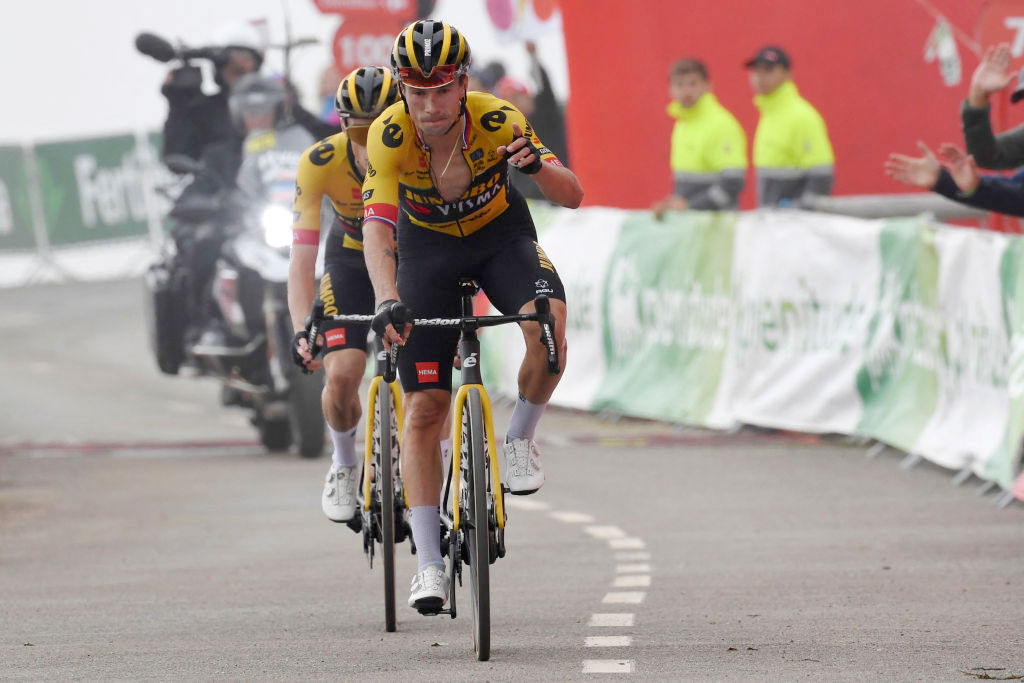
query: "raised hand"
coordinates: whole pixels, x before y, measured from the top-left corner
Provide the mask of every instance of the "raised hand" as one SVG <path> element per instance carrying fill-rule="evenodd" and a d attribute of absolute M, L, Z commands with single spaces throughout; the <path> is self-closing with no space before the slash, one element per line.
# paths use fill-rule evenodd
<path fill-rule="evenodd" d="M 938 181 L 941 165 L 939 161 L 931 150 L 921 141 L 917 142 L 918 149 L 922 152 L 922 156 L 917 158 L 895 153 L 891 153 L 883 165 L 888 176 L 899 182 L 924 189 L 931 189 Z"/>
<path fill-rule="evenodd" d="M 942 166 L 946 168 L 961 191 L 967 193 L 973 192 L 977 187 L 980 181 L 980 173 L 973 157 L 951 143 L 944 143 L 938 150 L 943 157 Z"/>
<path fill-rule="evenodd" d="M 968 98 L 971 105 L 976 106 L 984 106 L 988 101 L 989 96 L 1004 89 L 1014 80 L 1015 76 L 1010 70 L 1011 53 L 1008 43 L 1002 43 L 994 47 L 989 47 L 985 52 L 980 63 L 973 73 L 970 85 Z"/>

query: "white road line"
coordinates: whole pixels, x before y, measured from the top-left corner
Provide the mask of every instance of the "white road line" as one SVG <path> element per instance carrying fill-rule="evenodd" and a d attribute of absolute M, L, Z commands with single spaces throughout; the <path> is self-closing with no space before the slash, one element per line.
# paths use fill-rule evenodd
<path fill-rule="evenodd" d="M 651 569 L 651 564 L 640 563 L 638 564 L 618 564 L 616 568 L 616 573 L 650 573 Z"/>
<path fill-rule="evenodd" d="M 635 664 L 633 660 L 583 660 L 583 673 L 633 673 L 635 668 Z"/>
<path fill-rule="evenodd" d="M 585 532 L 595 538 L 602 539 L 617 539 L 626 537 L 626 533 L 621 529 L 615 526 L 589 526 L 584 528 Z"/>
<path fill-rule="evenodd" d="M 169 411 L 182 414 L 195 415 L 201 414 L 205 412 L 206 408 L 199 404 L 195 403 L 180 401 L 164 401 L 164 407 Z"/>
<path fill-rule="evenodd" d="M 616 636 L 587 636 L 585 639 L 585 647 L 627 647 L 632 645 L 632 638 L 628 636 L 614 635 Z"/>
<path fill-rule="evenodd" d="M 535 511 L 540 511 L 547 510 L 552 506 L 545 502 L 522 499 L 514 496 L 506 496 L 503 503 L 508 507 L 522 510 Z"/>
<path fill-rule="evenodd" d="M 602 600 L 602 603 L 609 604 L 637 604 L 642 603 L 645 597 L 646 593 L 641 591 L 631 592 L 610 592 L 606 594 Z"/>
<path fill-rule="evenodd" d="M 558 521 L 571 524 L 590 523 L 594 522 L 595 518 L 588 514 L 569 511 L 556 511 L 548 513 L 550 517 Z"/>
<path fill-rule="evenodd" d="M 634 624 L 634 613 L 596 613 L 591 616 L 590 622 L 588 624 L 589 627 L 632 627 Z"/>
<path fill-rule="evenodd" d="M 609 538 L 609 544 L 612 549 L 635 549 L 644 548 L 645 544 L 643 540 L 639 538 L 629 537 L 623 538 Z"/>
<path fill-rule="evenodd" d="M 613 588 L 626 588 L 649 587 L 651 583 L 651 577 L 648 575 L 626 575 L 616 577 L 613 583 Z"/>
<path fill-rule="evenodd" d="M 651 556 L 649 552 L 621 552 L 615 554 L 616 560 L 623 561 L 645 561 L 650 560 Z"/>

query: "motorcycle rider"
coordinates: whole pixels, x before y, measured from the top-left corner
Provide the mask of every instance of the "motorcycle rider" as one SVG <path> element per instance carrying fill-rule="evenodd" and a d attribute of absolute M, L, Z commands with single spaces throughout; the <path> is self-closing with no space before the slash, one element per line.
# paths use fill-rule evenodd
<path fill-rule="evenodd" d="M 170 72 L 161 90 L 169 103 L 168 116 L 164 124 L 162 156 L 184 155 L 201 162 L 201 168 L 177 201 L 185 202 L 195 195 L 209 195 L 234 187 L 243 159 L 243 140 L 247 132 L 232 120 L 229 101 L 232 89 L 247 75 L 258 73 L 263 63 L 265 48 L 262 36 L 251 23 L 242 21 L 223 25 L 214 36 L 214 79 L 220 90 L 210 96 L 202 91 L 202 74 L 199 68 L 190 64 L 178 67 Z M 201 340 L 203 334 L 210 331 L 215 319 L 210 317 L 210 303 L 203 294 L 217 252 L 208 250 L 209 236 L 196 235 L 187 221 L 179 221 L 173 233 L 182 262 L 189 274 L 186 307 L 190 323 L 185 338 L 186 346 Z M 286 82 L 285 87 L 291 99 L 290 117 L 309 132 L 310 139 L 316 140 L 337 130 L 297 104 L 294 91 Z"/>

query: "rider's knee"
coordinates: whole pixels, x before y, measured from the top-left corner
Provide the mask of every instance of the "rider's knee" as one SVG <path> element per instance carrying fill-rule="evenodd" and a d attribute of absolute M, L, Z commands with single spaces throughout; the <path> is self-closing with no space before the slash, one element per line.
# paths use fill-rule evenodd
<path fill-rule="evenodd" d="M 423 429 L 438 426 L 443 422 L 448 412 L 451 397 L 445 392 L 437 392 L 445 394 L 436 396 L 431 392 L 411 392 L 406 395 L 405 414 L 405 422 L 410 427 Z"/>

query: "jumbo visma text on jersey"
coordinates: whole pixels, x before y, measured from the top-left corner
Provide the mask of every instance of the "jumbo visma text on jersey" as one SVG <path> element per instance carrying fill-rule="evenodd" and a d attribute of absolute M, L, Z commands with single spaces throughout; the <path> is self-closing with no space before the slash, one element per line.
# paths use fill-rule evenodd
<path fill-rule="evenodd" d="M 487 93 L 470 92 L 467 96 L 461 153 L 472 171 L 471 183 L 463 194 L 452 201 L 444 199 L 436 189 L 430 173 L 430 149 L 418 135 L 402 103 L 391 106 L 371 126 L 368 138 L 368 150 L 374 163 L 367 172 L 363 187 L 366 220 L 381 220 L 393 226 L 397 223 L 399 207 L 413 225 L 455 236 L 466 236 L 485 226 L 508 208 L 508 163 L 495 151 L 498 146 L 510 144 L 514 138 L 511 125 L 516 124 L 539 151 L 543 162 L 561 165 L 557 157 L 544 146 L 522 113 L 510 104 Z"/>

